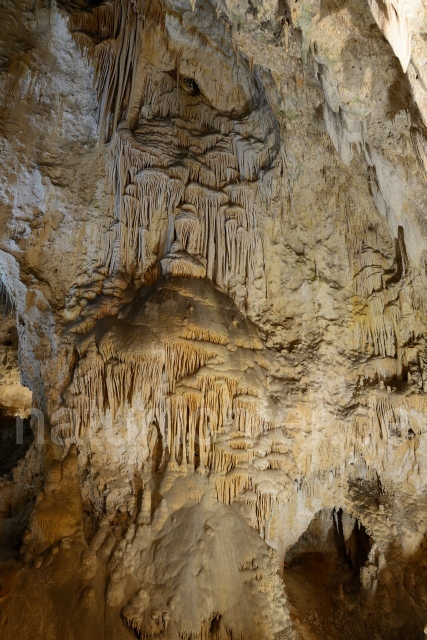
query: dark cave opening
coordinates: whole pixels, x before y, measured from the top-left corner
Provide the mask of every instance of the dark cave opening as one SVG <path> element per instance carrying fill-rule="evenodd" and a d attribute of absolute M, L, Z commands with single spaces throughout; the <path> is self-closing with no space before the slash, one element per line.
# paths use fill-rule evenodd
<path fill-rule="evenodd" d="M 218 614 L 211 620 L 210 628 L 209 630 L 212 635 L 213 633 L 213 637 L 216 637 L 216 634 L 220 631 L 221 623 L 221 616 L 222 615 Z"/>
<path fill-rule="evenodd" d="M 344 562 L 357 576 L 366 562 L 373 542 L 362 523 L 356 518 L 348 514 L 341 509 L 335 509 L 331 511 L 327 510 L 319 511 L 314 517 L 309 526 L 299 539 L 287 552 L 285 562 L 286 566 L 295 566 L 301 563 L 305 556 L 314 554 L 335 559 L 341 563 Z"/>
<path fill-rule="evenodd" d="M 334 640 L 343 639 L 345 630 L 341 623 L 341 616 L 345 615 L 346 623 L 351 620 L 355 638 L 365 638 L 366 631 L 358 618 L 353 616 L 352 611 L 356 611 L 363 596 L 363 591 L 360 578 L 360 570 L 366 562 L 373 543 L 364 526 L 353 516 L 340 509 L 323 509 L 314 516 L 307 529 L 287 552 L 285 558 L 283 577 L 291 609 L 296 617 L 305 625 L 311 627 L 322 628 L 327 636 Z M 330 625 L 331 620 L 335 620 L 333 630 Z"/>
<path fill-rule="evenodd" d="M 29 419 L 24 419 L 7 415 L 0 410 L 0 477 L 10 473 L 17 464 L 26 454 L 33 440 L 33 433 L 31 428 Z"/>
<path fill-rule="evenodd" d="M 23 386 L 21 372 L 19 354 L 19 336 L 14 302 L 4 281 L 0 277 L 0 477 L 9 474 L 16 465 L 25 455 L 33 440 L 33 435 L 29 419 L 18 417 L 29 415 L 31 402 L 31 392 L 27 387 Z"/>
<path fill-rule="evenodd" d="M 339 551 L 346 560 L 351 568 L 358 573 L 365 564 L 368 559 L 369 553 L 373 543 L 371 538 L 366 531 L 365 527 L 356 518 L 350 535 L 345 537 L 343 521 L 344 511 L 340 509 L 333 512 L 337 543 Z"/>

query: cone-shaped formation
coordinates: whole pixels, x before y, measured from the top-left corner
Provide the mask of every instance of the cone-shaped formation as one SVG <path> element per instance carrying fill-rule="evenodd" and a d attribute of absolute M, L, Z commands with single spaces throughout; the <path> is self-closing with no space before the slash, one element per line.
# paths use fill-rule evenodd
<path fill-rule="evenodd" d="M 257 493 L 278 493 L 283 474 L 281 470 L 289 467 L 288 457 L 283 453 L 283 466 L 278 451 L 272 459 L 263 458 L 267 463 L 263 471 L 250 466 L 254 458 L 253 447 L 258 442 L 256 457 L 275 450 L 274 441 L 261 444 L 268 433 L 284 424 L 284 392 L 281 400 L 276 397 L 274 407 L 268 391 L 268 380 L 277 366 L 259 336 L 254 325 L 239 312 L 231 300 L 208 280 L 165 276 L 154 286 L 141 289 L 139 298 L 120 313 L 118 319 L 106 318 L 98 322 L 92 331 L 77 340 L 77 361 L 72 382 L 65 393 L 68 406 L 73 410 L 81 438 L 90 437 L 89 428 L 105 420 L 105 412 L 113 422 L 119 414 L 127 415 L 133 404 L 142 410 L 142 422 L 138 428 L 148 434 L 151 424 L 157 425 L 163 448 L 159 458 L 171 469 L 215 474 L 215 485 L 219 501 L 230 504 L 244 491 L 255 487 Z M 271 507 L 271 499 L 261 497 L 255 506 L 259 529 Z"/>

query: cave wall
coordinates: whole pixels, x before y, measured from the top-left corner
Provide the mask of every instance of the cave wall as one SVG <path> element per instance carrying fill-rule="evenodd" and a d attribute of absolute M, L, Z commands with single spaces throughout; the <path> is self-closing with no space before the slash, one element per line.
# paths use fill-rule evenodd
<path fill-rule="evenodd" d="M 13 374 L 25 388 L 25 412 L 32 392 L 33 446 L 0 487 L 5 530 L 27 526 L 19 556 L 5 569 L 2 635 L 13 638 L 19 626 L 48 637 L 133 637 L 134 629 L 140 636 L 270 638 L 308 632 L 289 612 L 282 576 L 285 557 L 320 510 L 343 509 L 363 524 L 376 546 L 364 579 L 367 613 L 380 596 L 383 614 L 369 631 L 390 638 L 406 625 L 404 614 L 389 615 L 400 583 L 418 631 L 422 629 L 425 600 L 418 578 L 401 577 L 423 548 L 425 533 L 426 397 L 425 302 L 426 280 L 426 133 L 424 16 L 423 2 L 296 0 L 272 2 L 126 2 L 5 3 L 2 12 L 0 75 L 1 96 L 0 279 L 13 307 L 13 328 L 19 339 Z M 21 586 L 32 580 L 62 585 L 60 592 L 44 590 L 37 616 L 35 597 Z M 74 602 L 72 612 L 62 608 L 66 598 Z"/>

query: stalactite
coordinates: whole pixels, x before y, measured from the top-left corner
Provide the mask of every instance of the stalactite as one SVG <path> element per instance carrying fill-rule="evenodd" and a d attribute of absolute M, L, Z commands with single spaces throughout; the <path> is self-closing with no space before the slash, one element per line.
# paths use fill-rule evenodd
<path fill-rule="evenodd" d="M 225 504 L 231 504 L 243 490 L 251 488 L 247 472 L 238 468 L 235 468 L 225 475 L 219 475 L 215 477 L 215 483 L 218 500 Z"/>
<path fill-rule="evenodd" d="M 234 217 L 225 222 L 226 247 L 228 260 L 227 260 L 229 269 L 232 274 L 235 274 L 237 270 L 236 261 L 238 253 L 237 242 L 237 230 L 239 227 L 238 222 Z"/>
<path fill-rule="evenodd" d="M 117 9 L 116 23 L 119 31 L 118 38 L 118 48 L 114 68 L 108 73 L 105 84 L 102 88 L 100 130 L 101 136 L 109 136 L 109 128 L 107 122 L 107 114 L 111 112 L 112 118 L 110 131 L 114 133 L 117 127 L 120 109 L 122 108 L 123 99 L 128 83 L 132 82 L 136 67 L 135 62 L 138 58 L 140 44 L 139 40 L 138 17 L 131 2 L 120 2 L 115 5 Z"/>
<path fill-rule="evenodd" d="M 192 182 L 197 182 L 206 187 L 216 189 L 218 186 L 218 182 L 216 178 L 215 172 L 202 162 L 199 159 L 190 158 L 185 160 L 185 162 L 189 167 L 189 177 Z"/>
<path fill-rule="evenodd" d="M 185 249 L 192 244 L 192 239 L 197 237 L 199 232 L 200 226 L 199 219 L 194 207 L 189 208 L 188 205 L 181 209 L 175 220 L 175 229 L 178 241 L 181 248 Z"/>
<path fill-rule="evenodd" d="M 83 10 L 73 8 L 70 14 L 71 29 L 76 40 L 81 40 L 94 64 L 96 86 L 100 105 L 99 124 L 101 138 L 112 138 L 110 149 L 110 174 L 112 189 L 116 196 L 115 211 L 116 223 L 104 254 L 111 276 L 118 269 L 142 277 L 160 260 L 165 273 L 203 277 L 206 265 L 206 275 L 234 297 L 241 288 L 240 302 L 244 305 L 251 282 L 263 277 L 264 248 L 262 230 L 255 225 L 260 213 L 255 206 L 258 180 L 260 199 L 265 207 L 272 196 L 273 174 L 280 148 L 280 138 L 277 120 L 265 96 L 249 113 L 233 118 L 219 113 L 213 105 L 207 103 L 203 93 L 191 94 L 181 83 L 179 53 L 173 71 L 166 73 L 148 65 L 138 80 L 141 84 L 141 104 L 139 121 L 133 133 L 128 128 L 126 117 L 139 56 L 143 24 L 148 20 L 163 20 L 160 7 L 139 7 L 128 0 L 123 3 L 108 2 Z M 183 248 L 200 261 L 201 266 L 193 259 L 171 254 L 173 243 L 172 217 L 177 208 L 186 204 L 194 205 L 200 222 L 199 230 L 182 229 Z M 246 218 L 237 224 L 224 219 L 219 209 L 229 200 L 246 211 Z M 183 225 L 178 215 L 175 222 L 178 228 Z M 154 216 L 157 221 L 151 232 Z"/>
<path fill-rule="evenodd" d="M 89 10 L 75 10 L 70 12 L 69 16 L 71 33 L 79 47 L 85 49 L 90 57 L 94 59 L 95 81 L 99 105 L 99 130 L 101 139 L 109 139 L 116 130 L 123 107 L 124 97 L 129 86 L 133 82 L 136 69 L 136 62 L 139 56 L 140 42 L 139 17 L 134 8 L 133 3 L 129 0 L 123 2 L 107 2 L 93 7 Z"/>
<path fill-rule="evenodd" d="M 247 221 L 247 225 L 252 228 L 256 225 L 255 194 L 255 190 L 253 184 L 243 182 L 238 184 L 228 185 L 224 190 L 228 196 L 231 203 L 236 204 L 243 208 L 248 216 Z"/>
<path fill-rule="evenodd" d="M 247 181 L 251 182 L 258 179 L 260 170 L 270 166 L 274 160 L 277 154 L 271 144 L 271 140 L 267 139 L 266 141 L 261 142 L 252 137 L 248 138 L 244 138 L 237 134 L 232 133 L 233 146 L 233 150 L 238 162 L 238 166 L 240 173 L 241 179 Z"/>
<path fill-rule="evenodd" d="M 191 131 L 185 128 L 178 125 L 176 128 L 176 133 L 179 145 L 184 149 L 188 149 L 190 146 L 194 146 L 197 142 L 198 138 L 191 134 Z"/>
<path fill-rule="evenodd" d="M 81 354 L 80 360 L 75 370 L 73 380 L 66 393 L 68 406 L 77 409 L 77 420 L 81 421 L 77 426 L 80 433 L 88 427 L 93 416 L 98 417 L 109 407 L 114 417 L 127 401 L 131 404 L 133 395 L 137 392 L 141 397 L 148 411 L 157 410 L 161 400 L 164 378 L 169 392 L 174 393 L 176 382 L 201 368 L 213 354 L 193 344 L 186 342 L 172 344 L 166 343 L 163 354 L 153 356 L 146 352 L 129 354 L 118 349 L 115 343 L 107 337 L 99 342 L 99 352 L 94 342 L 89 342 Z"/>
<path fill-rule="evenodd" d="M 204 158 L 205 162 L 215 171 L 216 184 L 219 185 L 224 182 L 227 182 L 227 173 L 228 169 L 238 169 L 237 161 L 234 155 L 228 151 L 217 151 L 217 149 L 207 152 Z"/>
<path fill-rule="evenodd" d="M 238 163 L 241 179 L 244 180 L 252 181 L 256 179 L 260 168 L 259 156 L 256 152 L 252 140 L 247 140 L 239 136 L 234 134 L 233 137 L 234 152 L 238 160 Z"/>
<path fill-rule="evenodd" d="M 261 493 L 257 492 L 257 498 L 255 507 L 258 526 L 257 528 L 261 531 L 264 523 L 267 521 L 272 511 L 273 507 L 277 502 L 277 497 L 269 493 Z"/>
<path fill-rule="evenodd" d="M 95 59 L 96 42 L 92 36 L 86 33 L 77 31 L 73 33 L 73 38 L 79 51 L 84 55 L 88 55 L 90 58 Z"/>
<path fill-rule="evenodd" d="M 247 473 L 247 468 L 250 457 L 248 450 L 244 449 L 238 449 L 234 448 L 229 441 L 229 436 L 227 433 L 227 441 L 221 442 L 216 442 L 210 458 L 210 467 L 213 472 L 218 473 L 227 473 L 237 466 L 245 468 Z"/>
<path fill-rule="evenodd" d="M 16 66 L 16 68 L 9 72 L 4 74 L 4 77 L 0 83 L 0 104 L 7 106 L 12 96 L 15 92 L 26 70 L 26 66 L 21 60 Z"/>
<path fill-rule="evenodd" d="M 280 196 L 278 192 L 279 192 L 281 181 L 280 169 L 279 172 L 276 167 L 272 169 L 268 169 L 260 172 L 260 178 L 258 184 L 258 192 L 260 196 L 261 203 L 265 206 L 269 206 L 272 200 Z"/>
<path fill-rule="evenodd" d="M 382 392 L 370 394 L 362 399 L 362 405 L 369 409 L 362 414 L 354 416 L 351 427 L 350 437 L 347 441 L 346 446 L 351 452 L 355 461 L 359 461 L 362 456 L 369 469 L 373 464 L 377 473 L 381 474 L 383 486 L 388 486 L 391 491 L 400 473 L 405 473 L 405 480 L 408 480 L 408 472 L 414 477 L 417 472 L 417 452 L 419 448 L 419 437 L 423 429 L 423 422 L 422 417 L 427 407 L 426 399 L 421 395 L 399 396 Z M 388 473 L 390 466 L 394 469 L 392 475 Z M 405 452 L 402 457 L 402 446 Z"/>
<path fill-rule="evenodd" d="M 388 256 L 393 249 L 391 238 L 386 246 L 380 234 L 380 225 L 361 215 L 352 199 L 348 195 L 339 193 L 338 202 L 345 215 L 346 225 L 345 236 L 350 268 L 353 278 L 354 302 L 355 314 L 352 335 L 352 344 L 354 349 L 370 355 L 379 355 L 383 357 L 402 357 L 404 352 L 400 347 L 411 336 L 419 335 L 422 331 L 417 308 L 417 295 L 410 276 L 410 266 L 402 264 L 404 248 L 400 236 L 394 244 L 396 255 L 395 261 Z M 406 314 L 410 321 L 404 321 L 403 307 L 412 310 Z M 394 275 L 389 275 L 394 269 Z"/>
<path fill-rule="evenodd" d="M 261 407 L 259 401 L 252 396 L 246 395 L 239 395 L 233 399 L 233 409 L 235 416 L 235 424 L 237 429 L 243 433 L 247 434 L 252 439 L 256 438 L 263 432 L 268 431 L 269 425 L 261 417 Z"/>
<path fill-rule="evenodd" d="M 199 103 L 194 105 L 188 104 L 185 107 L 183 111 L 183 117 L 187 120 L 193 122 L 201 128 L 207 130 L 216 130 L 223 134 L 229 134 L 232 126 L 229 119 L 219 116 L 217 111 L 209 105 L 204 103 Z M 231 128 L 227 131 L 227 125 Z"/>
<path fill-rule="evenodd" d="M 174 178 L 170 177 L 167 184 L 166 191 L 166 195 L 167 209 L 169 213 L 174 213 L 176 209 L 183 200 L 185 188 L 185 184 L 182 180 L 178 178 Z"/>
<path fill-rule="evenodd" d="M 174 393 L 176 381 L 185 377 L 201 368 L 209 359 L 213 355 L 213 351 L 207 351 L 199 346 L 182 341 L 181 343 L 165 343 L 165 367 L 170 393 Z"/>
<path fill-rule="evenodd" d="M 293 455 L 290 451 L 282 452 L 277 452 L 273 451 L 267 454 L 266 459 L 267 459 L 271 469 L 276 470 L 288 471 L 294 463 Z"/>
<path fill-rule="evenodd" d="M 120 259 L 127 270 L 138 259 L 141 271 L 146 267 L 148 253 L 148 236 L 153 217 L 157 213 L 166 215 L 167 211 L 174 210 L 182 197 L 184 185 L 176 180 L 170 180 L 166 174 L 154 168 L 146 168 L 135 173 L 131 184 L 123 185 L 122 181 L 125 181 L 129 171 L 121 171 L 119 182 L 123 195 L 121 199 L 121 204 L 118 214 L 120 224 L 118 228 L 120 240 Z"/>
<path fill-rule="evenodd" d="M 102 266 L 107 267 L 107 273 L 110 267 L 114 248 L 115 232 L 111 225 L 110 228 L 102 227 L 98 224 L 94 226 L 94 233 L 96 246 L 99 247 L 100 261 Z"/>
<path fill-rule="evenodd" d="M 383 356 L 389 356 L 394 357 L 397 352 L 397 346 L 400 329 L 401 315 L 399 306 L 395 303 L 394 294 L 387 291 L 382 291 L 373 294 L 368 300 L 365 313 L 359 313 L 355 320 L 355 329 L 353 337 L 354 339 L 353 343 L 356 350 L 365 350 L 366 345 L 370 345 L 373 353 Z"/>
<path fill-rule="evenodd" d="M 169 275 L 192 278 L 206 278 L 206 270 L 203 264 L 196 258 L 190 255 L 186 251 L 176 250 L 175 245 L 172 245 L 170 252 L 165 257 L 161 259 L 161 266 L 163 275 L 169 274 Z"/>
<path fill-rule="evenodd" d="M 182 338 L 189 340 L 193 340 L 210 342 L 216 344 L 226 345 L 228 341 L 227 337 L 221 334 L 217 334 L 213 331 L 209 329 L 203 329 L 197 326 L 189 324 L 186 324 L 183 328 L 180 334 Z"/>
<path fill-rule="evenodd" d="M 212 255 L 212 246 L 208 256 L 208 249 L 209 245 L 214 243 L 216 219 L 220 207 L 228 201 L 228 197 L 225 193 L 212 190 L 195 183 L 191 183 L 186 187 L 185 194 L 185 200 L 194 205 L 199 213 L 201 224 L 197 252 L 204 256 L 208 259 L 208 275 L 212 272 L 214 255 Z"/>
<path fill-rule="evenodd" d="M 0 304 L 3 308 L 4 315 L 6 315 L 13 312 L 15 308 L 14 298 L 13 297 L 3 278 L 4 277 L 0 277 Z"/>
<path fill-rule="evenodd" d="M 69 14 L 69 22 L 70 30 L 74 35 L 74 32 L 86 32 L 96 35 L 100 38 L 110 38 L 115 35 L 116 27 L 116 12 L 114 3 L 110 1 L 106 1 L 101 4 L 86 10 L 74 11 Z"/>

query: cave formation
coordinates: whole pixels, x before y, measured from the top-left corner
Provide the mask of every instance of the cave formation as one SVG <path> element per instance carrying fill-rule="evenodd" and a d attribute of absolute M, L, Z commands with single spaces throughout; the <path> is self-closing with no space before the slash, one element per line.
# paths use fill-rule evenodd
<path fill-rule="evenodd" d="M 120 640 L 151 637 L 173 640 L 422 640 L 427 634 L 427 163 L 427 4 L 422 0 L 5 0 L 0 8 L 0 142 L 0 636 L 2 640 Z"/>

